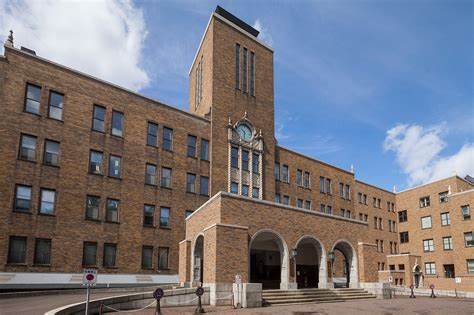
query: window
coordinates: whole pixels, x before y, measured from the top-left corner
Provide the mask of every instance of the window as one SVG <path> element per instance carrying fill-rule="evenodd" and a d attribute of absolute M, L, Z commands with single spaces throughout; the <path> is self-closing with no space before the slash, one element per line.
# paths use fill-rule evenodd
<path fill-rule="evenodd" d="M 157 166 L 152 164 L 148 164 L 147 162 L 146 166 L 145 175 L 145 184 L 150 185 L 156 186 L 157 184 Z"/>
<path fill-rule="evenodd" d="M 453 237 L 449 236 L 447 237 L 443 237 L 443 249 L 446 250 L 451 250 L 453 249 L 452 238 Z"/>
<path fill-rule="evenodd" d="M 367 195 L 365 194 L 363 194 L 363 202 L 366 206 L 367 204 Z"/>
<path fill-rule="evenodd" d="M 195 107 L 196 109 L 199 105 L 201 101 L 202 97 L 202 70 L 203 58 L 201 55 L 201 59 L 197 65 L 195 75 Z"/>
<path fill-rule="evenodd" d="M 170 208 L 166 207 L 161 207 L 160 210 L 160 227 L 169 227 L 170 225 Z"/>
<path fill-rule="evenodd" d="M 192 210 L 185 210 L 185 218 L 189 217 L 193 212 Z"/>
<path fill-rule="evenodd" d="M 341 209 L 341 211 L 340 215 L 343 217 L 345 217 L 345 209 Z"/>
<path fill-rule="evenodd" d="M 284 195 L 283 198 L 283 204 L 288 205 L 289 205 L 289 203 L 290 197 L 286 195 Z"/>
<path fill-rule="evenodd" d="M 280 164 L 276 162 L 275 161 L 274 169 L 274 173 L 275 179 L 276 181 L 280 181 Z"/>
<path fill-rule="evenodd" d="M 464 235 L 465 246 L 468 247 L 474 247 L 474 243 L 473 232 L 465 232 Z"/>
<path fill-rule="evenodd" d="M 374 229 L 378 229 L 378 218 L 376 217 L 374 217 Z"/>
<path fill-rule="evenodd" d="M 467 273 L 470 274 L 474 274 L 474 259 L 468 259 L 466 260 L 467 268 Z"/>
<path fill-rule="evenodd" d="M 37 138 L 33 136 L 25 135 L 21 135 L 21 139 L 19 157 L 21 159 L 31 161 L 35 161 L 36 159 L 36 146 Z"/>
<path fill-rule="evenodd" d="M 238 183 L 234 182 L 231 183 L 230 191 L 231 193 L 238 194 Z"/>
<path fill-rule="evenodd" d="M 279 194 L 275 194 L 275 203 L 281 203 L 281 195 Z"/>
<path fill-rule="evenodd" d="M 407 231 L 405 232 L 401 232 L 399 233 L 400 237 L 400 243 L 408 243 L 409 241 L 409 235 Z"/>
<path fill-rule="evenodd" d="M 41 91 L 41 87 L 31 84 L 27 84 L 26 87 L 25 107 L 25 111 L 31 113 L 40 115 L 40 105 Z"/>
<path fill-rule="evenodd" d="M 430 198 L 429 196 L 425 196 L 425 197 L 420 198 L 420 208 L 421 208 L 425 207 L 430 206 Z"/>
<path fill-rule="evenodd" d="M 259 158 L 260 158 L 259 154 L 253 153 L 252 160 L 252 170 L 254 174 L 259 174 Z"/>
<path fill-rule="evenodd" d="M 109 170 L 108 175 L 111 177 L 120 178 L 121 176 L 121 157 L 117 156 L 111 154 L 109 157 Z"/>
<path fill-rule="evenodd" d="M 320 204 L 320 212 L 325 213 L 326 211 L 326 206 L 324 204 Z"/>
<path fill-rule="evenodd" d="M 124 117 L 123 113 L 117 111 L 113 111 L 112 114 L 112 129 L 111 131 L 112 135 L 120 137 L 124 136 L 123 135 L 123 127 Z"/>
<path fill-rule="evenodd" d="M 103 263 L 103 267 L 108 268 L 115 267 L 116 263 L 116 259 L 117 245 L 115 244 L 106 243 L 104 244 Z"/>
<path fill-rule="evenodd" d="M 91 149 L 90 153 L 89 168 L 89 173 L 97 175 L 102 175 L 103 173 L 103 152 L 93 151 Z"/>
<path fill-rule="evenodd" d="M 204 139 L 201 139 L 201 147 L 200 156 L 201 160 L 209 161 L 209 141 Z"/>
<path fill-rule="evenodd" d="M 464 220 L 470 220 L 471 218 L 470 209 L 469 205 L 464 205 L 462 206 L 461 207 L 461 211 L 463 219 Z"/>
<path fill-rule="evenodd" d="M 62 120 L 63 100 L 63 95 L 59 93 L 52 91 L 50 91 L 49 100 L 49 111 L 48 116 L 53 119 Z"/>
<path fill-rule="evenodd" d="M 448 212 L 444 213 L 441 213 L 441 225 L 443 226 L 447 226 L 451 224 L 450 217 L 450 213 Z"/>
<path fill-rule="evenodd" d="M 93 116 L 92 129 L 96 131 L 103 132 L 105 131 L 105 118 L 106 110 L 103 106 L 94 105 L 93 108 Z"/>
<path fill-rule="evenodd" d="M 154 218 L 155 206 L 151 205 L 144 205 L 144 214 L 143 225 L 147 227 L 154 227 Z"/>
<path fill-rule="evenodd" d="M 161 187 L 170 188 L 171 188 L 172 173 L 172 169 L 170 168 L 162 167 L 161 170 Z"/>
<path fill-rule="evenodd" d="M 97 243 L 93 242 L 84 242 L 83 247 L 83 263 L 82 261 L 83 266 L 96 266 L 97 250 Z"/>
<path fill-rule="evenodd" d="M 39 213 L 52 215 L 54 214 L 55 206 L 55 192 L 54 190 L 46 189 L 41 189 L 40 195 L 41 201 L 40 199 L 40 204 Z"/>
<path fill-rule="evenodd" d="M 423 240 L 423 248 L 424 252 L 433 252 L 434 250 L 434 241 L 433 239 L 429 239 L 427 240 Z"/>
<path fill-rule="evenodd" d="M 287 165 L 282 165 L 281 176 L 281 180 L 284 182 L 289 183 L 289 169 Z"/>
<path fill-rule="evenodd" d="M 326 213 L 328 214 L 332 214 L 332 207 L 333 206 L 327 205 L 326 209 Z"/>
<path fill-rule="evenodd" d="M 405 270 L 405 265 L 404 264 L 400 264 L 399 263 L 398 268 L 400 271 Z"/>
<path fill-rule="evenodd" d="M 238 169 L 239 168 L 238 163 L 239 150 L 238 148 L 233 146 L 232 148 L 231 146 L 231 167 L 234 168 Z"/>
<path fill-rule="evenodd" d="M 303 184 L 303 171 L 299 169 L 297 169 L 296 176 L 296 184 L 300 186 L 304 185 Z"/>
<path fill-rule="evenodd" d="M 305 170 L 304 176 L 304 180 L 303 184 L 305 188 L 309 188 L 310 186 L 310 173 L 306 171 Z"/>
<path fill-rule="evenodd" d="M 147 131 L 147 145 L 155 147 L 157 147 L 158 131 L 158 125 L 154 123 L 150 122 L 148 122 Z"/>
<path fill-rule="evenodd" d="M 331 180 L 332 179 L 326 178 L 325 185 L 325 191 L 327 194 L 331 194 L 332 193 Z"/>
<path fill-rule="evenodd" d="M 192 135 L 188 135 L 187 140 L 187 156 L 190 157 L 196 157 L 196 153 L 197 149 L 196 147 L 197 145 L 197 139 L 196 137 Z"/>
<path fill-rule="evenodd" d="M 307 200 L 305 202 L 305 209 L 311 210 L 311 201 Z"/>
<path fill-rule="evenodd" d="M 90 219 L 97 220 L 99 219 L 100 199 L 101 198 L 96 196 L 92 196 L 88 195 L 86 199 L 86 219 Z"/>
<path fill-rule="evenodd" d="M 153 247 L 151 246 L 142 246 L 142 269 L 152 269 L 153 267 L 152 261 L 153 257 Z"/>
<path fill-rule="evenodd" d="M 186 178 L 186 192 L 195 193 L 196 191 L 196 183 L 195 185 L 196 180 L 196 176 L 195 174 L 187 173 Z"/>
<path fill-rule="evenodd" d="M 158 250 L 158 269 L 162 270 L 165 269 L 169 269 L 168 264 L 169 248 L 167 247 L 159 247 Z"/>
<path fill-rule="evenodd" d="M 32 191 L 30 186 L 21 185 L 17 185 L 15 191 L 14 211 L 27 212 L 31 211 L 31 195 Z"/>
<path fill-rule="evenodd" d="M 444 272 L 445 276 L 445 278 L 455 278 L 455 268 L 453 264 L 445 264 L 447 265 L 443 265 Z"/>
<path fill-rule="evenodd" d="M 236 44 L 235 49 L 235 87 L 236 89 L 240 89 L 240 45 L 238 44 Z"/>
<path fill-rule="evenodd" d="M 259 198 L 259 189 L 258 187 L 254 187 L 252 190 L 252 197 L 255 198 Z"/>
<path fill-rule="evenodd" d="M 60 146 L 59 142 L 54 141 L 50 140 L 45 140 L 44 159 L 43 157 L 44 164 L 54 166 L 59 166 L 59 146 Z"/>
<path fill-rule="evenodd" d="M 344 185 L 343 183 L 339 183 L 339 194 L 341 198 L 344 198 Z"/>
<path fill-rule="evenodd" d="M 247 185 L 242 185 L 242 195 L 245 196 L 249 196 L 249 186 Z"/>
<path fill-rule="evenodd" d="M 359 192 L 358 195 L 358 202 L 361 203 L 362 203 L 362 193 Z"/>
<path fill-rule="evenodd" d="M 50 265 L 51 259 L 51 240 L 49 239 L 45 239 L 37 238 L 35 241 L 34 263 L 36 265 Z"/>
<path fill-rule="evenodd" d="M 250 54 L 250 95 L 253 96 L 255 95 L 255 54 L 256 53 L 252 52 Z"/>
<path fill-rule="evenodd" d="M 426 216 L 421 218 L 421 228 L 424 229 L 428 229 L 432 227 L 432 220 L 431 216 Z"/>
<path fill-rule="evenodd" d="M 9 241 L 9 247 L 8 254 L 7 263 L 12 264 L 26 264 L 26 256 L 27 238 L 25 237 L 14 236 L 10 236 Z"/>
<path fill-rule="evenodd" d="M 433 262 L 426 262 L 425 265 L 425 274 L 430 275 L 434 275 L 436 274 L 436 270 L 435 263 Z"/>
<path fill-rule="evenodd" d="M 379 229 L 382 230 L 383 230 L 383 223 L 382 218 L 379 218 Z"/>
<path fill-rule="evenodd" d="M 297 199 L 297 207 L 299 208 L 303 208 L 303 203 L 305 202 L 301 199 Z"/>
<path fill-rule="evenodd" d="M 399 223 L 407 222 L 407 210 L 402 210 L 404 211 L 399 211 L 398 213 L 398 217 Z"/>
<path fill-rule="evenodd" d="M 209 178 L 205 176 L 200 176 L 200 194 L 205 196 L 209 196 Z"/>
<path fill-rule="evenodd" d="M 448 191 L 443 192 L 439 193 L 439 201 L 440 203 L 444 203 L 448 201 Z"/>
<path fill-rule="evenodd" d="M 242 77 L 242 87 L 243 93 L 247 93 L 247 76 L 248 66 L 247 68 L 248 60 L 248 53 L 247 48 L 245 48 L 244 47 L 243 52 Z"/>
<path fill-rule="evenodd" d="M 106 221 L 109 222 L 119 222 L 119 207 L 120 201 L 115 199 L 107 199 L 106 210 Z"/>
<path fill-rule="evenodd" d="M 249 152 L 246 150 L 242 150 L 242 169 L 245 171 L 249 171 Z"/>
<path fill-rule="evenodd" d="M 382 254 L 384 251 L 384 244 L 383 240 L 380 240 L 380 247 Z"/>
<path fill-rule="evenodd" d="M 171 128 L 165 127 L 163 129 L 163 149 L 170 151 L 174 150 L 173 149 L 173 131 Z"/>
<path fill-rule="evenodd" d="M 345 186 L 344 197 L 346 200 L 350 200 L 351 199 L 350 194 L 350 185 L 346 184 Z"/>

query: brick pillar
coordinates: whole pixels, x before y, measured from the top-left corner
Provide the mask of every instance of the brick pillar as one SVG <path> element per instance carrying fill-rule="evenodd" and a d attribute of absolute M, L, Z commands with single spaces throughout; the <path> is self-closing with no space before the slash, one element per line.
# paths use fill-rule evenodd
<path fill-rule="evenodd" d="M 191 269 L 190 271 L 191 255 L 191 242 L 188 240 L 184 240 L 179 243 L 179 280 L 182 285 L 185 285 L 186 283 L 190 283 L 191 279 L 190 280 L 190 275 Z"/>

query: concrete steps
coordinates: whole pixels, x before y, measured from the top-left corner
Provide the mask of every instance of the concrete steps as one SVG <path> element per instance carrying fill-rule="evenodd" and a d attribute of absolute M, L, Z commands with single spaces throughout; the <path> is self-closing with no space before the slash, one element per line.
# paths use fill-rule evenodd
<path fill-rule="evenodd" d="M 288 305 L 293 304 L 316 303 L 321 303 L 342 302 L 348 300 L 362 299 L 375 298 L 375 296 L 362 289 L 343 288 L 339 289 L 311 289 L 289 290 L 266 290 L 262 291 L 263 305 Z"/>

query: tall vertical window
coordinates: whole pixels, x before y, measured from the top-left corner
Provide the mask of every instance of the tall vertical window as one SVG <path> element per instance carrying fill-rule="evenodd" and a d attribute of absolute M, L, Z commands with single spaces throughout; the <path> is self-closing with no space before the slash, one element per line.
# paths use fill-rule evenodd
<path fill-rule="evenodd" d="M 276 181 L 280 181 L 280 164 L 277 162 L 275 162 L 274 167 L 274 176 Z"/>
<path fill-rule="evenodd" d="M 123 113 L 117 111 L 113 111 L 112 114 L 112 129 L 111 131 L 112 135 L 120 137 L 124 136 L 123 135 L 123 129 L 124 117 Z"/>
<path fill-rule="evenodd" d="M 306 200 L 305 203 L 305 209 L 311 210 L 311 201 L 310 200 Z"/>
<path fill-rule="evenodd" d="M 31 161 L 35 161 L 36 159 L 36 148 L 37 138 L 33 136 L 26 135 L 22 134 L 24 135 L 21 135 L 21 139 L 19 157 L 21 159 Z"/>
<path fill-rule="evenodd" d="M 143 225 L 149 227 L 154 227 L 154 220 L 155 206 L 151 205 L 144 205 L 144 214 Z"/>
<path fill-rule="evenodd" d="M 96 266 L 97 256 L 97 243 L 93 242 L 84 242 L 83 245 L 83 263 L 82 261 L 83 266 Z"/>
<path fill-rule="evenodd" d="M 255 54 L 256 53 L 252 52 L 250 54 L 250 94 L 251 96 L 255 96 Z"/>
<path fill-rule="evenodd" d="M 196 68 L 195 85 L 195 107 L 196 109 L 199 105 L 201 101 L 202 97 L 202 72 L 203 58 L 201 55 L 201 58 Z"/>
<path fill-rule="evenodd" d="M 249 169 L 249 151 L 245 150 L 242 150 L 242 168 L 244 171 L 248 171 Z"/>
<path fill-rule="evenodd" d="M 474 239 L 473 232 L 465 232 L 464 234 L 465 246 L 468 247 L 474 247 Z"/>
<path fill-rule="evenodd" d="M 450 213 L 448 212 L 444 213 L 441 213 L 441 225 L 443 226 L 447 226 L 451 224 L 450 217 Z"/>
<path fill-rule="evenodd" d="M 150 122 L 148 122 L 147 131 L 147 145 L 155 147 L 157 147 L 158 128 L 158 125 L 154 123 Z"/>
<path fill-rule="evenodd" d="M 281 195 L 279 194 L 275 194 L 275 203 L 281 203 Z"/>
<path fill-rule="evenodd" d="M 467 268 L 467 273 L 470 274 L 474 274 L 474 259 L 468 259 L 466 260 Z"/>
<path fill-rule="evenodd" d="M 153 247 L 151 246 L 143 246 L 142 249 L 142 269 L 152 269 L 153 265 L 152 263 L 153 257 Z"/>
<path fill-rule="evenodd" d="M 109 222 L 119 222 L 119 207 L 120 201 L 115 199 L 107 199 L 106 210 L 106 221 Z"/>
<path fill-rule="evenodd" d="M 104 244 L 103 263 L 103 267 L 114 267 L 116 266 L 116 262 L 117 244 L 106 243 Z"/>
<path fill-rule="evenodd" d="M 236 89 L 240 89 L 240 45 L 238 44 L 236 44 L 235 49 L 235 87 Z"/>
<path fill-rule="evenodd" d="M 289 181 L 289 170 L 288 165 L 282 165 L 281 176 L 281 180 L 284 182 L 288 183 Z"/>
<path fill-rule="evenodd" d="M 310 186 L 310 173 L 306 171 L 304 173 L 304 179 L 303 184 L 305 188 L 309 188 Z"/>
<path fill-rule="evenodd" d="M 303 182 L 302 183 L 303 171 L 299 169 L 297 169 L 296 176 L 296 184 L 300 186 L 302 186 Z"/>
<path fill-rule="evenodd" d="M 200 156 L 201 160 L 209 161 L 209 141 L 204 139 L 201 139 Z"/>
<path fill-rule="evenodd" d="M 166 127 L 164 127 L 163 130 L 163 149 L 170 151 L 174 150 L 173 149 L 173 129 Z"/>
<path fill-rule="evenodd" d="M 320 204 L 320 212 L 325 213 L 326 211 L 326 206 L 324 204 Z"/>
<path fill-rule="evenodd" d="M 145 182 L 147 185 L 151 185 L 156 186 L 157 184 L 157 166 L 152 164 L 148 164 L 147 162 L 146 166 L 145 177 Z"/>
<path fill-rule="evenodd" d="M 197 149 L 196 150 L 197 143 L 197 139 L 196 137 L 192 135 L 188 135 L 187 140 L 187 156 L 192 157 L 196 157 L 196 153 Z"/>
<path fill-rule="evenodd" d="M 246 184 L 242 185 L 242 195 L 245 196 L 249 196 L 249 185 L 244 185 Z"/>
<path fill-rule="evenodd" d="M 172 169 L 170 168 L 162 167 L 161 172 L 161 187 L 170 188 L 171 188 L 172 180 Z"/>
<path fill-rule="evenodd" d="M 98 220 L 99 218 L 100 201 L 100 197 L 96 196 L 92 196 L 88 195 L 86 199 L 86 219 Z"/>
<path fill-rule="evenodd" d="M 169 267 L 168 263 L 169 259 L 169 248 L 167 247 L 159 247 L 158 250 L 158 269 L 162 270 L 170 268 Z"/>
<path fill-rule="evenodd" d="M 17 185 L 16 188 L 15 194 L 14 211 L 27 212 L 29 212 L 31 208 L 31 186 Z"/>
<path fill-rule="evenodd" d="M 109 170 L 108 175 L 111 177 L 121 178 L 121 157 L 117 156 L 111 154 L 109 157 Z"/>
<path fill-rule="evenodd" d="M 290 199 L 291 198 L 287 195 L 284 195 L 283 198 L 283 204 L 288 205 L 289 205 Z"/>
<path fill-rule="evenodd" d="M 465 205 L 461 206 L 461 212 L 463 220 L 470 220 L 471 218 L 470 208 L 469 205 Z"/>
<path fill-rule="evenodd" d="M 344 198 L 344 185 L 343 183 L 339 183 L 339 194 L 341 198 Z"/>
<path fill-rule="evenodd" d="M 325 179 L 324 177 L 320 177 L 320 185 L 319 183 L 320 188 L 320 192 L 323 193 L 325 192 Z"/>
<path fill-rule="evenodd" d="M 247 85 L 248 63 L 248 52 L 247 48 L 244 48 L 243 50 L 243 54 L 242 73 L 242 89 L 243 93 L 247 93 Z"/>
<path fill-rule="evenodd" d="M 200 194 L 205 196 L 209 196 L 209 178 L 205 176 L 200 176 Z"/>
<path fill-rule="evenodd" d="M 252 158 L 252 170 L 254 174 L 259 174 L 259 154 L 255 153 L 253 153 Z"/>
<path fill-rule="evenodd" d="M 231 182 L 230 192 L 234 194 L 238 194 L 238 183 L 235 182 Z"/>
<path fill-rule="evenodd" d="M 325 183 L 325 191 L 327 194 L 331 194 L 332 193 L 332 189 L 331 180 L 332 179 L 326 178 Z"/>
<path fill-rule="evenodd" d="M 303 203 L 305 202 L 301 199 L 297 199 L 297 207 L 299 208 L 303 208 Z"/>
<path fill-rule="evenodd" d="M 25 237 L 14 236 L 10 236 L 9 241 L 9 245 L 7 263 L 12 264 L 25 264 L 26 262 L 26 256 L 27 238 Z"/>
<path fill-rule="evenodd" d="M 39 213 L 43 214 L 47 214 L 51 215 L 54 214 L 55 206 L 55 196 L 56 192 L 54 190 L 46 189 L 41 189 L 40 198 L 41 198 L 40 203 Z"/>
<path fill-rule="evenodd" d="M 103 173 L 103 153 L 101 152 L 91 150 L 90 152 L 89 171 L 91 174 L 102 175 Z"/>
<path fill-rule="evenodd" d="M 50 140 L 45 140 L 44 156 L 43 158 L 44 164 L 54 166 L 59 166 L 59 158 L 60 146 L 59 142 L 54 141 Z"/>
<path fill-rule="evenodd" d="M 425 265 L 425 274 L 430 275 L 435 275 L 436 273 L 436 267 L 434 262 L 426 262 Z"/>
<path fill-rule="evenodd" d="M 452 238 L 451 236 L 447 236 L 449 237 L 445 237 L 441 238 L 443 239 L 443 249 L 446 250 L 451 250 L 453 249 Z"/>
<path fill-rule="evenodd" d="M 259 188 L 257 187 L 253 187 L 252 192 L 252 197 L 255 198 L 259 198 Z"/>
<path fill-rule="evenodd" d="M 63 95 L 59 93 L 52 91 L 50 91 L 49 100 L 49 109 L 48 116 L 53 119 L 62 120 L 63 100 Z"/>
<path fill-rule="evenodd" d="M 234 168 L 239 168 L 238 165 L 238 161 L 239 149 L 236 147 L 231 147 L 231 167 Z"/>
<path fill-rule="evenodd" d="M 160 210 L 160 227 L 169 227 L 170 225 L 170 208 L 166 207 L 161 207 Z"/>
<path fill-rule="evenodd" d="M 332 207 L 333 206 L 327 205 L 326 209 L 326 213 L 328 214 L 332 214 Z"/>
<path fill-rule="evenodd" d="M 45 239 L 37 238 L 35 241 L 34 263 L 36 265 L 50 265 L 51 259 L 51 240 L 49 239 Z"/>
<path fill-rule="evenodd" d="M 351 199 L 350 194 L 351 196 L 350 190 L 350 186 L 351 185 L 347 184 L 346 183 L 344 193 L 344 197 L 346 200 L 350 200 Z"/>
<path fill-rule="evenodd" d="M 41 87 L 31 84 L 27 84 L 26 87 L 25 105 L 24 110 L 27 112 L 40 115 L 40 105 L 41 91 Z"/>
<path fill-rule="evenodd" d="M 93 108 L 93 116 L 92 129 L 96 131 L 103 132 L 105 131 L 105 121 L 106 109 L 103 107 L 98 105 L 94 105 Z"/>
<path fill-rule="evenodd" d="M 186 180 L 186 191 L 191 193 L 195 193 L 196 191 L 196 176 L 195 174 L 187 173 Z"/>

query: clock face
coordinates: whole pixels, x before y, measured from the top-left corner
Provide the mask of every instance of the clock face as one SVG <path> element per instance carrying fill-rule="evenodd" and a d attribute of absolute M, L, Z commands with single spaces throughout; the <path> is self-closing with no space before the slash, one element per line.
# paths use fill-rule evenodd
<path fill-rule="evenodd" d="M 243 124 L 242 124 L 238 126 L 237 130 L 242 140 L 243 139 L 245 141 L 250 141 L 252 136 L 252 134 L 251 130 L 247 125 Z"/>

